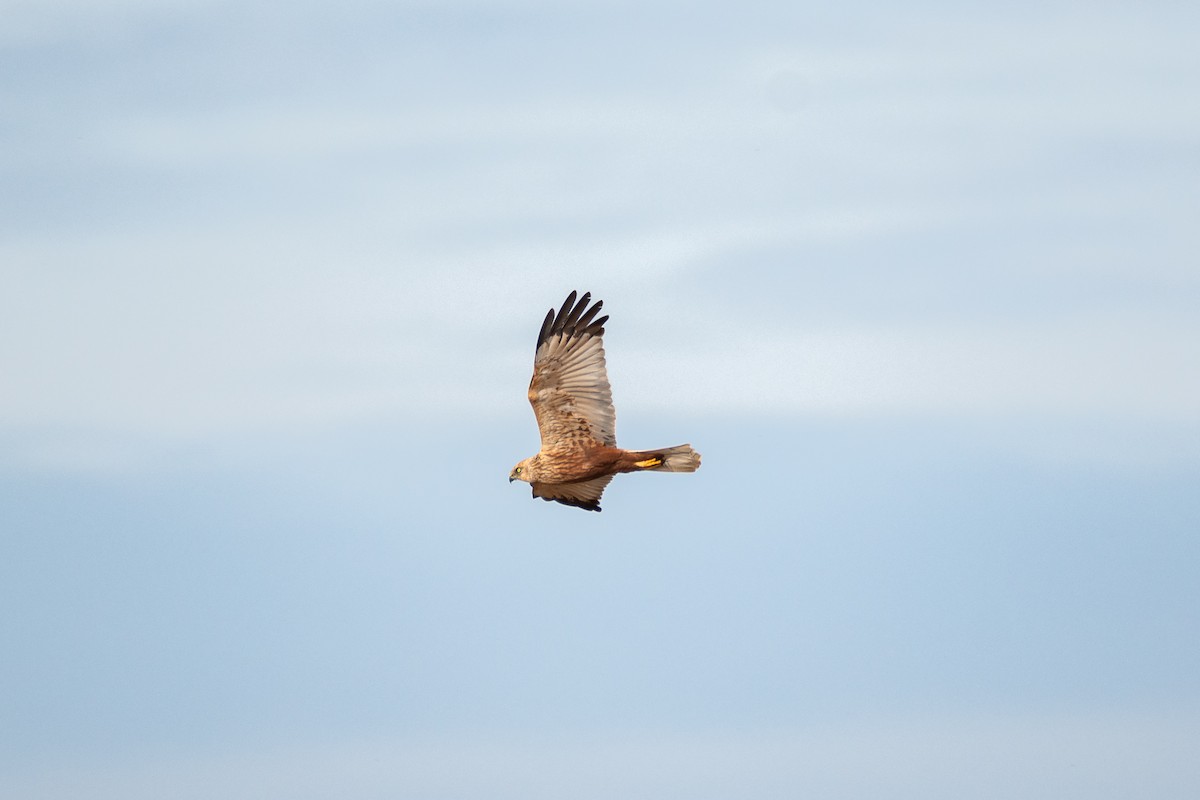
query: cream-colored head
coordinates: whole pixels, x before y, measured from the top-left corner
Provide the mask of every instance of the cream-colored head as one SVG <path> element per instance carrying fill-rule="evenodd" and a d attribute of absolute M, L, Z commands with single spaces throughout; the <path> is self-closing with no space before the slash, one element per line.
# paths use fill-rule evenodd
<path fill-rule="evenodd" d="M 519 480 L 531 483 L 536 479 L 536 466 L 534 462 L 535 457 L 531 457 L 523 460 L 516 465 L 510 473 L 509 478 L 510 483 L 515 480 Z"/>

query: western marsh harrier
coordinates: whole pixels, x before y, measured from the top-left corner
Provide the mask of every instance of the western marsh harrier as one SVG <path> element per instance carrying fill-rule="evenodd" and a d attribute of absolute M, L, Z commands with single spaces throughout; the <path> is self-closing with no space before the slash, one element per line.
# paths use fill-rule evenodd
<path fill-rule="evenodd" d="M 508 479 L 530 482 L 534 497 L 600 512 L 599 498 L 616 473 L 641 471 L 694 472 L 699 468 L 702 457 L 687 444 L 655 450 L 629 451 L 615 447 L 615 418 L 602 341 L 607 316 L 596 318 L 603 302 L 590 303 L 589 292 L 577 300 L 573 290 L 557 313 L 552 308 L 544 319 L 538 336 L 533 376 L 527 393 L 539 426 L 541 445 L 539 453 L 516 464 Z"/>

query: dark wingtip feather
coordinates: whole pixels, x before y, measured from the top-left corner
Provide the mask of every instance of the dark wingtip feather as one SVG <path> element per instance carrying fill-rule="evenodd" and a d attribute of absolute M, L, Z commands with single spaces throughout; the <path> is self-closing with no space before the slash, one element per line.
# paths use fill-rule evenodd
<path fill-rule="evenodd" d="M 561 324 L 562 330 L 569 334 L 573 334 L 577 324 L 587 308 L 587 305 L 590 300 L 590 293 L 584 293 Z"/>
<path fill-rule="evenodd" d="M 589 308 L 575 323 L 575 328 L 581 331 L 585 331 L 589 330 L 593 319 L 603 306 L 603 301 L 598 301 Z"/>
<path fill-rule="evenodd" d="M 565 333 L 569 336 L 589 335 L 599 337 L 604 333 L 603 325 L 608 315 L 594 321 L 592 319 L 602 306 L 604 301 L 598 301 L 588 307 L 591 296 L 589 292 L 579 297 L 576 291 L 572 291 L 557 312 L 552 308 L 548 313 L 539 332 L 537 346 L 540 347 L 548 338 Z"/>
<path fill-rule="evenodd" d="M 545 318 L 540 329 L 537 341 L 537 346 L 539 346 L 546 340 L 552 325 L 554 318 L 554 310 L 550 309 Z"/>
<path fill-rule="evenodd" d="M 574 305 L 577 297 L 577 292 L 572 290 L 560 308 L 557 315 L 557 319 L 561 321 L 567 313 Z"/>

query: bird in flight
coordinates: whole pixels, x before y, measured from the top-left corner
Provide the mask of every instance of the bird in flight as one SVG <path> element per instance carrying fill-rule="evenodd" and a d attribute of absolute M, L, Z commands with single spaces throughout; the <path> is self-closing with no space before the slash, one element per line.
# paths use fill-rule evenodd
<path fill-rule="evenodd" d="M 702 457 L 688 444 L 654 450 L 632 451 L 617 448 L 615 438 L 615 416 L 602 341 L 607 316 L 596 318 L 603 304 L 599 300 L 589 307 L 590 292 L 579 298 L 573 290 L 557 312 L 552 308 L 545 317 L 538 336 L 533 376 L 527 393 L 540 430 L 541 448 L 537 454 L 521 461 L 512 469 L 508 481 L 521 480 L 531 484 L 533 497 L 599 512 L 601 495 L 616 474 L 639 471 L 695 473 Z"/>

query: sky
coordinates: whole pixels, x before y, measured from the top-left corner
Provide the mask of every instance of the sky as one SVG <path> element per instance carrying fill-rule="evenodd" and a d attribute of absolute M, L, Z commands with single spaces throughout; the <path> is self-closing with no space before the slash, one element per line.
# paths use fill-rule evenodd
<path fill-rule="evenodd" d="M 1200 493 L 1200 52 L 1200 12 L 1179 3 L 912 3 L 344 2 L 0 0 L 0 691 L 0 780 L 18 798 L 794 798 L 1193 798 L 1200 792 Z M 640 449 L 690 442 L 705 458 L 697 474 L 620 476 L 606 491 L 601 515 L 534 500 L 506 474 L 539 443 L 525 394 L 540 319 L 574 288 L 603 299 L 619 444 Z"/>

